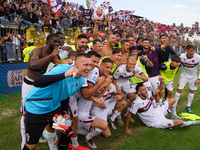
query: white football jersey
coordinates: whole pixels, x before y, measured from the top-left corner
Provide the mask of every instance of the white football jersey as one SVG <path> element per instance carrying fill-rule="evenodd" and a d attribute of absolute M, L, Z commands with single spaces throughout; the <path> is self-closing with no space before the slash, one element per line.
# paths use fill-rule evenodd
<path fill-rule="evenodd" d="M 112 96 L 114 96 L 116 92 L 116 88 L 113 83 L 109 84 L 111 85 L 111 89 L 107 90 L 104 94 L 103 96 L 104 100 L 104 103 L 102 104 L 107 105 L 114 97 Z"/>
<path fill-rule="evenodd" d="M 121 82 L 122 83 L 128 80 L 136 74 L 136 73 L 141 74 L 143 73 L 140 67 L 136 64 L 135 69 L 134 67 L 133 71 L 129 72 L 127 70 L 127 65 L 120 65 L 115 72 L 113 76 L 115 77 L 113 78 L 117 80 L 117 82 Z"/>
<path fill-rule="evenodd" d="M 78 102 L 78 113 L 85 113 L 89 114 L 90 110 L 92 106 L 93 101 L 89 100 L 86 100 L 82 97 L 81 96 Z M 99 75 L 99 70 L 96 66 L 94 69 L 89 72 L 87 79 L 87 83 L 92 83 L 94 85 L 97 83 Z"/>
<path fill-rule="evenodd" d="M 100 68 L 96 67 L 94 69 L 90 71 L 88 75 L 87 80 L 88 83 L 92 83 L 94 85 L 97 83 L 98 79 L 98 78 L 100 75 L 99 69 Z"/>
<path fill-rule="evenodd" d="M 191 58 L 187 58 L 187 53 L 182 54 L 180 55 L 182 66 L 183 64 L 183 67 L 180 75 L 183 76 L 185 76 L 187 78 L 193 78 L 197 76 L 198 66 L 199 64 L 200 66 L 200 56 L 198 54 L 194 53 L 194 56 Z"/>
<path fill-rule="evenodd" d="M 133 102 L 131 107 L 129 111 L 131 114 L 135 115 L 137 113 L 140 118 L 144 124 L 145 124 L 149 127 L 151 127 L 154 123 L 154 121 L 155 123 L 158 116 L 158 113 L 156 113 L 156 108 L 153 107 L 152 102 L 150 98 L 151 97 L 149 97 L 145 99 L 143 99 L 139 96 L 137 96 L 137 98 Z"/>

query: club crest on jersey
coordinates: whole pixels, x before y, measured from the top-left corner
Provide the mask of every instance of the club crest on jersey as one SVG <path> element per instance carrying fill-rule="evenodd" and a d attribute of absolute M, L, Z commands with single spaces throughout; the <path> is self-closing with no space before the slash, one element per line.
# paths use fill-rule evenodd
<path fill-rule="evenodd" d="M 26 141 L 28 142 L 30 139 L 30 137 L 28 133 L 26 133 Z"/>
<path fill-rule="evenodd" d="M 192 60 L 193 64 L 195 61 L 196 60 Z"/>
<path fill-rule="evenodd" d="M 168 123 L 168 126 L 171 127 L 173 125 L 170 123 Z"/>
<path fill-rule="evenodd" d="M 88 119 L 92 119 L 92 116 L 89 116 Z"/>
<path fill-rule="evenodd" d="M 79 83 L 78 84 L 77 82 L 76 87 L 78 87 Z"/>

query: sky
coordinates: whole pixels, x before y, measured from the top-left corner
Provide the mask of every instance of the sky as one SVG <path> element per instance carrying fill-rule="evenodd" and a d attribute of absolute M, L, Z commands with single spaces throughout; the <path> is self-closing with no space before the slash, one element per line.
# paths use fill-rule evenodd
<path fill-rule="evenodd" d="M 146 18 L 155 22 L 159 22 L 163 24 L 172 25 L 174 22 L 178 27 L 182 22 L 184 26 L 186 26 L 191 27 L 196 21 L 200 22 L 200 0 L 109 0 L 115 12 L 116 11 L 121 10 L 135 10 L 135 15 L 141 16 Z M 86 0 L 67 0 L 70 2 L 74 2 L 86 6 Z M 104 2 L 104 0 L 96 0 L 99 2 L 94 6 L 100 6 L 100 4 Z"/>

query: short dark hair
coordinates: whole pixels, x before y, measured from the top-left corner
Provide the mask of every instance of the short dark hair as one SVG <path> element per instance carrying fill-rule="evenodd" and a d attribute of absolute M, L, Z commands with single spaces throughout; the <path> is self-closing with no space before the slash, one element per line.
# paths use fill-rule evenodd
<path fill-rule="evenodd" d="M 160 40 L 163 36 L 167 36 L 165 34 L 161 34 L 159 38 Z"/>
<path fill-rule="evenodd" d="M 129 48 L 130 52 L 133 50 L 137 50 L 139 49 L 135 46 L 133 46 Z"/>
<path fill-rule="evenodd" d="M 195 50 L 195 47 L 192 45 L 190 44 L 186 46 L 186 50 L 189 50 L 191 48 Z"/>
<path fill-rule="evenodd" d="M 97 42 L 101 42 L 101 43 L 103 42 L 99 39 L 96 39 L 93 41 L 93 45 L 97 44 Z"/>
<path fill-rule="evenodd" d="M 90 51 L 86 54 L 90 55 L 90 57 L 94 56 L 100 58 L 101 58 L 101 55 L 95 51 Z"/>
<path fill-rule="evenodd" d="M 55 33 L 52 33 L 47 36 L 47 40 L 49 40 L 53 38 L 54 37 L 59 37 L 59 35 Z"/>
<path fill-rule="evenodd" d="M 142 39 L 144 38 L 140 37 L 138 39 L 137 37 L 136 44 L 140 39 L 144 40 Z"/>
<path fill-rule="evenodd" d="M 59 34 L 65 35 L 61 32 L 57 31 L 56 34 L 60 35 Z"/>
<path fill-rule="evenodd" d="M 121 48 L 114 48 L 112 52 L 112 54 L 116 54 L 121 52 L 123 55 L 123 52 Z"/>
<path fill-rule="evenodd" d="M 86 35 L 82 34 L 78 36 L 77 39 L 79 40 L 83 38 L 87 39 L 88 41 L 88 37 Z"/>
<path fill-rule="evenodd" d="M 130 35 L 126 35 L 126 39 L 130 37 L 135 37 L 133 35 L 129 34 Z"/>
<path fill-rule="evenodd" d="M 142 42 L 145 41 L 149 41 L 149 42 L 151 41 L 147 38 L 144 38 Z"/>
<path fill-rule="evenodd" d="M 181 58 L 176 54 L 175 54 L 171 57 L 171 61 L 181 62 Z"/>
<path fill-rule="evenodd" d="M 33 43 L 28 43 L 27 42 L 28 46 L 33 46 L 34 45 L 34 41 Z"/>
<path fill-rule="evenodd" d="M 139 88 L 145 85 L 142 83 L 138 83 L 135 89 L 136 89 L 136 92 L 138 92 Z"/>
<path fill-rule="evenodd" d="M 123 40 L 121 43 L 121 45 L 124 45 L 126 42 L 130 42 L 127 40 Z"/>
<path fill-rule="evenodd" d="M 114 63 L 112 59 L 108 58 L 104 58 L 102 61 L 102 63 L 112 63 L 113 64 Z"/>
<path fill-rule="evenodd" d="M 122 33 L 119 31 L 114 31 L 113 33 L 114 35 L 117 34 L 121 37 L 122 37 Z"/>
<path fill-rule="evenodd" d="M 68 55 L 68 58 L 72 56 L 77 56 L 78 54 L 78 52 L 76 51 L 70 51 Z"/>
<path fill-rule="evenodd" d="M 77 55 L 75 59 L 75 61 L 80 57 L 90 58 L 90 56 L 86 53 L 81 53 Z"/>

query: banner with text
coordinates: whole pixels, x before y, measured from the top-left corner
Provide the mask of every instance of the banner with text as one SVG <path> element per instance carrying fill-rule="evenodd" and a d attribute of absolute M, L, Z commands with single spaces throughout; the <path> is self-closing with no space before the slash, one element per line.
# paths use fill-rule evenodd
<path fill-rule="evenodd" d="M 10 93 L 17 92 L 21 91 L 21 87 L 23 80 L 23 70 L 26 69 L 27 69 L 27 63 L 19 63 L 15 64 L 0 64 L 0 70 L 1 74 L 0 83 L 0 94 L 6 94 Z"/>

